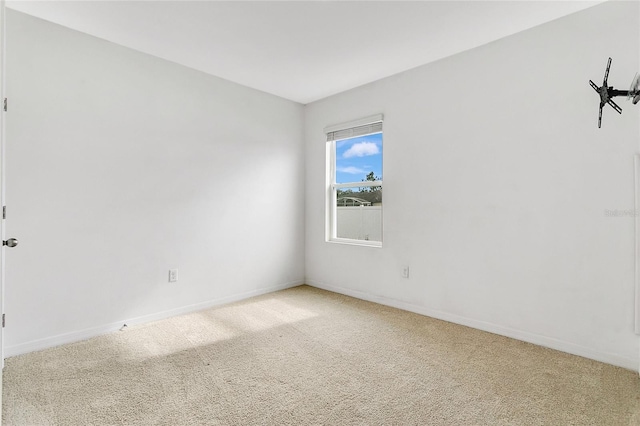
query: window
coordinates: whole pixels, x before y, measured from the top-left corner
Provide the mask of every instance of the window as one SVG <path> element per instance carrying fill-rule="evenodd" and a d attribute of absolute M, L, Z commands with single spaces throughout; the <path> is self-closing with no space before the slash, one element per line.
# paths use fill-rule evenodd
<path fill-rule="evenodd" d="M 327 139 L 327 241 L 331 241 L 374 246 L 382 246 L 382 188 L 383 184 L 382 171 L 382 114 L 352 122 L 325 128 Z"/>

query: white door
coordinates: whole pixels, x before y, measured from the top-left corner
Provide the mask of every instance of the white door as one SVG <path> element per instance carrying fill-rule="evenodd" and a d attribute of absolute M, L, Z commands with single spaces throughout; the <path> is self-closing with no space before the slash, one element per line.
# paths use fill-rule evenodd
<path fill-rule="evenodd" d="M 638 214 L 640 211 L 640 153 L 637 153 L 634 157 L 634 183 L 635 189 L 634 193 L 635 197 L 635 243 L 636 247 L 635 254 L 635 314 L 635 333 L 640 335 L 640 215 Z"/>
<path fill-rule="evenodd" d="M 5 232 L 4 208 L 5 204 L 5 179 L 4 175 L 5 167 L 5 102 L 5 61 L 6 57 L 5 50 L 5 0 L 0 0 L 0 100 L 2 100 L 0 114 L 0 206 L 1 223 L 0 228 L 0 240 L 4 241 L 0 252 L 0 311 L 1 315 L 0 334 L 0 354 L 1 368 L 4 369 L 4 354 L 3 345 L 4 323 L 4 284 L 5 262 L 4 248 Z M 0 425 L 1 423 L 2 391 L 2 372 L 0 369 Z"/>

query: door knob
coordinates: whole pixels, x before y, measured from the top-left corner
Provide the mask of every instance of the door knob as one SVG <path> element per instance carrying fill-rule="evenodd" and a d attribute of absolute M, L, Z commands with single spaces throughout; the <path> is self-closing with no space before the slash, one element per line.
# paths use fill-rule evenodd
<path fill-rule="evenodd" d="M 14 247 L 18 245 L 18 240 L 14 238 L 10 238 L 10 239 L 3 241 L 3 246 Z"/>

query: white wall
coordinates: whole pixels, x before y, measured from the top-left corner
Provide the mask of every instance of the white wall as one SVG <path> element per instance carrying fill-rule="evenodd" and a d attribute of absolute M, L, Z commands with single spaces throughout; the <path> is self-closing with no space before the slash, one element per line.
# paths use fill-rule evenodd
<path fill-rule="evenodd" d="M 8 64 L 7 169 L 8 235 L 21 239 L 18 248 L 7 250 L 6 331 L 7 356 L 115 329 L 123 322 L 142 321 L 300 283 L 306 274 L 308 283 L 637 369 L 639 341 L 633 330 L 633 217 L 605 217 L 605 210 L 633 209 L 633 154 L 639 149 L 639 108 L 621 99 L 622 116 L 606 108 L 603 129 L 597 129 L 597 95 L 587 86 L 589 78 L 600 83 L 607 56 L 614 58 L 609 82 L 625 89 L 639 64 L 638 3 L 615 1 L 456 56 L 303 107 L 299 105 L 8 10 Z M 383 249 L 324 243 L 325 145 L 322 127 L 378 113 L 385 113 L 385 192 Z M 166 283 L 169 267 L 181 270 L 178 284 Z M 402 266 L 411 265 L 410 279 L 401 279 Z"/>
<path fill-rule="evenodd" d="M 304 277 L 304 207 L 303 106 L 262 93 L 9 10 L 7 20 L 8 65 L 7 168 L 8 235 L 19 239 L 20 246 L 7 251 L 6 284 L 6 350 L 9 355 L 70 341 L 115 328 L 132 319 L 142 321 L 301 283 Z M 179 268 L 179 283 L 168 284 L 168 269 Z"/>
<path fill-rule="evenodd" d="M 638 2 L 607 3 L 493 43 L 308 105 L 305 111 L 306 155 L 306 277 L 310 284 L 534 342 L 637 370 L 639 343 L 634 331 L 634 217 L 605 217 L 605 210 L 633 209 L 633 155 L 638 149 L 640 108 L 621 98 L 622 116 L 606 107 L 602 129 L 597 128 L 598 95 L 588 85 L 589 78 L 600 84 L 608 56 L 614 57 L 608 83 L 626 90 L 639 62 Z M 323 127 L 379 113 L 384 113 L 384 248 L 359 247 L 325 242 L 325 147 Z M 401 279 L 402 265 L 411 265 L 410 279 Z"/>

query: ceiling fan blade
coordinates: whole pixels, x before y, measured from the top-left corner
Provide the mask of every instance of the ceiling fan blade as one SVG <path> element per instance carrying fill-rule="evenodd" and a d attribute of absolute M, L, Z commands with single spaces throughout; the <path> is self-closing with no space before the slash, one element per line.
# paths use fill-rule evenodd
<path fill-rule="evenodd" d="M 589 80 L 589 82 L 591 86 L 595 91 L 599 93 L 599 89 L 598 87 L 593 81 Z"/>
<path fill-rule="evenodd" d="M 599 110 L 598 127 L 599 128 L 601 128 L 602 114 L 604 104 L 602 103 L 600 103 Z"/>
<path fill-rule="evenodd" d="M 611 106 L 620 114 L 622 113 L 622 111 L 621 107 L 616 104 L 613 100 L 610 99 L 606 102 Z"/>
<path fill-rule="evenodd" d="M 609 58 L 608 61 L 607 65 L 603 82 L 603 86 L 606 87 L 611 64 L 612 60 L 612 58 Z"/>

